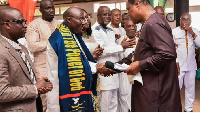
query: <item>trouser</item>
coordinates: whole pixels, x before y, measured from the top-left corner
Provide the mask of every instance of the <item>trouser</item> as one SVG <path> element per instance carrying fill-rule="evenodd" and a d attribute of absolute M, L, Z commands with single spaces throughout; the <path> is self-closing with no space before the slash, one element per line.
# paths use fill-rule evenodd
<path fill-rule="evenodd" d="M 47 103 L 46 94 L 40 94 L 40 95 L 42 102 L 43 108 L 43 112 L 46 112 L 47 108 Z"/>
<path fill-rule="evenodd" d="M 116 112 L 117 110 L 117 103 L 118 105 L 117 100 L 117 90 L 119 89 L 113 89 L 111 90 L 101 90 L 100 93 L 100 101 L 101 111 L 104 112 Z"/>
<path fill-rule="evenodd" d="M 125 73 L 120 73 L 119 78 L 119 83 L 118 98 L 118 104 L 117 111 L 120 112 L 128 112 L 129 108 L 131 111 L 131 98 L 132 84 L 129 83 L 128 79 L 128 75 Z"/>
<path fill-rule="evenodd" d="M 185 91 L 185 111 L 189 111 L 193 110 L 193 104 L 195 96 L 195 81 L 196 71 L 180 71 L 179 80 L 179 85 L 180 89 L 182 88 L 183 84 L 184 81 Z"/>

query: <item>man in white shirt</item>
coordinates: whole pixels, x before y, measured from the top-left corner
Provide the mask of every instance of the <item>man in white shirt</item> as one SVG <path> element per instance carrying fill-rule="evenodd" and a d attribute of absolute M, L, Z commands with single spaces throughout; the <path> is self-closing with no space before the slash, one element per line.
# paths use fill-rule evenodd
<path fill-rule="evenodd" d="M 118 102 L 121 102 L 121 111 L 123 112 L 127 112 L 127 107 L 130 111 L 131 107 L 131 97 L 132 85 L 128 80 L 128 75 L 126 73 L 122 73 L 121 72 L 122 76 L 120 76 L 121 80 L 120 83 L 120 87 L 122 87 L 118 89 L 122 90 L 120 92 L 121 96 L 119 96 L 119 100 L 121 100 Z M 127 36 L 129 40 L 132 39 L 134 39 L 136 41 L 136 45 L 137 43 L 138 38 L 136 36 L 137 26 L 133 23 L 131 19 L 127 19 L 129 20 L 125 20 L 124 28 L 126 32 L 126 38 Z M 123 58 L 127 57 L 131 52 L 133 55 L 136 47 L 135 45 L 133 48 L 128 48 L 124 51 L 125 52 L 121 54 L 121 58 Z"/>
<path fill-rule="evenodd" d="M 118 98 L 118 104 L 117 111 L 120 112 L 128 112 L 131 107 L 130 106 L 130 102 L 132 102 L 128 100 L 128 96 L 131 96 L 131 85 L 128 81 L 128 79 L 127 74 L 123 73 L 119 73 L 119 81 Z M 112 28 L 115 34 L 116 43 L 119 44 L 120 44 L 122 40 L 126 37 L 126 31 L 123 29 L 128 26 L 126 25 L 125 24 L 127 20 L 124 21 L 124 28 L 120 26 L 121 21 L 122 23 L 122 18 L 121 11 L 118 9 L 113 9 L 111 12 L 111 25 L 110 23 L 109 27 Z M 133 49 L 134 48 L 126 48 L 125 51 L 120 54 L 119 55 L 119 59 L 125 58 L 125 54 L 128 54 L 132 53 Z M 135 35 L 132 36 L 135 38 Z M 132 52 L 129 52 L 130 51 Z M 129 55 L 126 55 L 127 56 Z"/>
<path fill-rule="evenodd" d="M 128 39 L 132 39 L 136 41 L 136 43 L 137 45 L 138 37 L 136 37 L 137 28 L 136 23 L 135 25 L 131 19 L 129 19 L 125 21 L 125 24 L 124 28 L 126 32 L 126 37 L 127 35 Z M 132 48 L 127 48 L 124 53 L 124 57 L 126 57 L 131 53 L 135 51 L 136 45 Z"/>
<path fill-rule="evenodd" d="M 193 103 L 195 96 L 195 78 L 196 74 L 197 66 L 195 58 L 195 46 L 196 46 L 200 47 L 200 34 L 197 29 L 190 27 L 191 23 L 191 16 L 189 13 L 185 13 L 181 15 L 180 22 L 180 26 L 175 28 L 172 32 L 174 41 L 177 46 L 176 50 L 177 54 L 177 60 L 179 64 L 180 68 L 179 82 L 180 89 L 182 88 L 183 82 L 185 86 L 185 111 L 193 111 Z"/>
<path fill-rule="evenodd" d="M 115 62 L 119 61 L 119 57 L 118 55 L 124 51 L 124 49 L 132 47 L 136 43 L 131 40 L 127 41 L 125 40 L 127 39 L 122 40 L 121 44 L 120 45 L 115 42 L 115 34 L 111 28 L 106 26 L 110 23 L 111 19 L 111 13 L 110 9 L 106 6 L 102 6 L 98 9 L 97 14 L 97 23 L 95 23 L 92 27 L 93 34 L 92 32 L 92 34 L 97 43 L 104 49 L 103 53 L 98 60 L 99 63 L 108 61 Z M 118 74 L 114 74 L 113 76 L 106 77 L 100 76 L 100 93 L 101 97 L 100 101 L 101 111 L 104 112 L 116 112 L 117 110 L 117 91 L 119 87 L 119 79 Z"/>
<path fill-rule="evenodd" d="M 121 37 L 123 37 L 127 34 L 126 33 L 123 27 L 120 26 L 121 20 L 122 22 L 122 18 L 121 11 L 118 9 L 113 9 L 111 12 L 111 24 L 108 25 L 108 27 L 112 28 L 115 34 L 116 41 L 117 41 L 121 42 L 123 38 Z"/>
<path fill-rule="evenodd" d="M 102 66 L 104 65 L 96 62 L 83 41 L 80 33 L 84 25 L 88 21 L 84 17 L 83 11 L 80 9 L 75 7 L 71 7 L 64 12 L 63 16 L 64 22 L 58 26 L 49 39 L 49 42 L 47 46 L 47 74 L 48 78 L 52 81 L 53 87 L 52 91 L 47 94 L 47 112 L 72 112 L 76 111 L 76 112 L 80 111 L 85 112 L 94 112 L 92 99 L 91 94 L 95 94 L 96 86 L 95 88 L 97 76 L 92 74 L 99 73 L 102 75 L 110 75 L 112 71 Z"/>

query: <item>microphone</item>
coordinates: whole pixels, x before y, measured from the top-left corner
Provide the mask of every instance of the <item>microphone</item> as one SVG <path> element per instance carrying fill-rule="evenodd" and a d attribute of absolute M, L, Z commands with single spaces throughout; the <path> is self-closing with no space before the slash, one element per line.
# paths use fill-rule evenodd
<path fill-rule="evenodd" d="M 114 63 L 109 61 L 106 61 L 105 66 L 105 67 L 113 70 L 117 72 L 122 72 L 126 70 L 129 66 L 129 65 L 123 63 L 123 64 Z"/>
<path fill-rule="evenodd" d="M 113 70 L 119 72 L 123 72 L 114 68 L 114 63 L 109 61 L 106 61 L 105 66 L 105 67 Z"/>
<path fill-rule="evenodd" d="M 106 61 L 105 66 L 105 67 L 113 70 L 119 73 L 124 71 L 128 69 L 129 67 L 130 66 L 124 63 L 122 64 L 115 63 L 108 61 Z M 143 85 L 143 82 L 142 77 L 140 73 L 135 74 L 137 75 L 128 75 L 128 80 L 130 84 L 134 84 L 134 82 L 135 80 L 139 82 Z"/>

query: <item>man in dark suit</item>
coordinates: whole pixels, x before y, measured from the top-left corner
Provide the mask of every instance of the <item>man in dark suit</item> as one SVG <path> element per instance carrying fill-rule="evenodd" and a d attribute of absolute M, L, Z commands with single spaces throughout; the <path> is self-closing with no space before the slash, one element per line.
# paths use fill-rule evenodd
<path fill-rule="evenodd" d="M 0 38 L 0 112 L 4 111 L 25 112 L 35 112 L 40 109 L 38 108 L 41 107 L 37 104 L 36 106 L 36 98 L 39 97 L 39 94 L 43 94 L 51 90 L 53 86 L 51 82 L 46 78 L 42 78 L 38 80 L 36 78 L 34 75 L 34 71 L 32 63 L 28 54 L 28 52 L 26 48 L 20 44 L 16 41 L 20 38 L 24 37 L 26 30 L 26 19 L 25 21 L 22 14 L 18 9 L 7 7 L 0 10 L 0 33 L 1 31 Z"/>

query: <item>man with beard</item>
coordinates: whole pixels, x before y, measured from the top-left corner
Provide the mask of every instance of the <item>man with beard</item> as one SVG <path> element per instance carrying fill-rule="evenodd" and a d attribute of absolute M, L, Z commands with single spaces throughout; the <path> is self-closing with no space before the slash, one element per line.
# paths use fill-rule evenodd
<path fill-rule="evenodd" d="M 50 36 L 53 32 L 57 26 L 60 22 L 54 19 L 55 11 L 54 5 L 52 1 L 53 0 L 42 0 L 40 3 L 40 12 L 42 13 L 42 17 L 40 17 L 36 19 L 31 22 L 30 23 L 27 28 L 26 38 L 28 43 L 28 47 L 34 58 L 34 67 L 36 71 L 36 76 L 38 79 L 42 77 L 46 77 L 46 49 L 48 40 Z M 42 100 L 43 104 L 43 110 L 46 111 L 46 99 L 45 95 L 41 95 Z"/>
<path fill-rule="evenodd" d="M 102 6 L 98 9 L 97 14 L 97 23 L 95 23 L 92 27 L 93 34 L 92 32 L 92 34 L 97 43 L 104 49 L 103 53 L 97 61 L 101 63 L 102 62 L 108 61 L 115 62 L 119 60 L 119 53 L 122 53 L 124 49 L 132 47 L 136 43 L 132 40 L 126 41 L 126 39 L 122 40 L 121 44 L 117 44 L 115 41 L 115 35 L 113 31 L 110 27 L 107 27 L 111 20 L 111 13 L 110 9 L 106 6 Z M 100 97 L 101 97 L 100 101 L 101 111 L 104 112 L 116 112 L 117 110 L 117 91 L 119 87 L 119 79 L 118 74 L 114 74 L 113 76 L 106 77 L 100 76 Z"/>
<path fill-rule="evenodd" d="M 133 75 L 139 72 L 141 73 L 143 81 L 143 87 L 139 82 L 135 81 L 134 85 L 132 87 L 131 110 L 138 112 L 140 111 L 145 112 L 159 112 L 157 111 L 166 112 L 179 112 L 182 110 L 181 106 L 180 93 L 178 81 L 177 69 L 176 64 L 176 52 L 175 45 L 173 41 L 171 28 L 164 18 L 163 18 L 157 13 L 153 10 L 150 4 L 149 0 L 127 0 L 127 8 L 129 15 L 131 19 L 135 24 L 142 22 L 143 24 L 140 37 L 138 41 L 134 55 L 134 61 L 131 63 L 129 68 L 125 72 L 129 75 Z"/>
<path fill-rule="evenodd" d="M 26 47 L 25 47 L 18 42 L 18 38 L 19 39 L 25 36 L 26 28 L 26 21 L 23 17 L 23 15 L 19 10 L 14 8 L 7 7 L 0 10 L 0 46 L 0 112 L 37 112 L 35 111 L 41 112 L 42 110 L 42 105 L 41 100 L 39 94 L 43 94 L 52 89 L 52 83 L 46 78 L 41 78 L 37 80 L 36 79 L 34 68 Z"/>
<path fill-rule="evenodd" d="M 114 72 L 104 67 L 103 68 L 103 64 L 95 63 L 96 62 L 86 46 L 82 39 L 81 32 L 85 23 L 87 22 L 81 9 L 75 7 L 71 7 L 64 12 L 63 16 L 64 22 L 58 26 L 49 39 L 49 42 L 47 46 L 47 74 L 48 78 L 52 81 L 53 85 L 52 91 L 47 94 L 47 111 L 50 112 L 60 112 L 58 111 L 65 112 L 94 112 L 92 98 L 91 94 L 96 95 L 96 84 L 97 74 L 94 73 L 99 73 L 104 76 L 109 75 Z"/>

